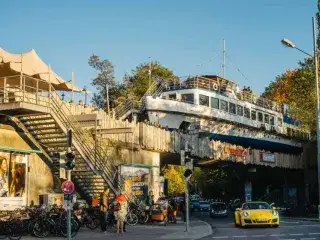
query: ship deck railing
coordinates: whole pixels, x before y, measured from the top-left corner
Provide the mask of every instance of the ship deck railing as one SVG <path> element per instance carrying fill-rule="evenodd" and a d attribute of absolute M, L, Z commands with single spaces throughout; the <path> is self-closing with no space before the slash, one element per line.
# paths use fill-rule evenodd
<path fill-rule="evenodd" d="M 245 101 L 260 107 L 271 110 L 281 113 L 285 113 L 282 105 L 278 103 L 262 97 L 255 95 L 249 87 L 245 89 L 237 91 L 236 84 L 230 81 L 220 78 L 214 79 L 196 76 L 197 77 L 192 77 L 182 78 L 180 82 L 175 80 L 166 82 L 166 90 L 169 91 L 179 90 L 186 89 L 201 89 L 206 90 L 224 95 L 224 94 L 228 89 L 232 89 L 236 96 L 237 100 Z"/>

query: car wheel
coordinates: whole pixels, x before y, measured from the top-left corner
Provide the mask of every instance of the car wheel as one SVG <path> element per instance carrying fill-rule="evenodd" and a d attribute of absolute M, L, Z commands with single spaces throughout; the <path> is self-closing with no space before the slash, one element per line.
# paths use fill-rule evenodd
<path fill-rule="evenodd" d="M 278 228 L 279 227 L 278 223 L 277 225 L 273 225 L 274 228 Z"/>

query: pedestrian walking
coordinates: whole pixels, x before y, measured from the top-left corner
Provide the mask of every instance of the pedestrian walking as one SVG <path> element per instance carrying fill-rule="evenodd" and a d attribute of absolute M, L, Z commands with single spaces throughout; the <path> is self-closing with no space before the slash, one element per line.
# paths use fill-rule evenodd
<path fill-rule="evenodd" d="M 127 216 L 127 209 L 128 205 L 127 204 L 127 200 L 123 193 L 121 193 L 116 197 L 115 202 L 114 213 L 115 219 L 117 222 L 117 233 L 122 233 L 126 230 L 124 229 L 126 214 Z"/>
<path fill-rule="evenodd" d="M 104 191 L 103 192 L 100 196 L 100 221 L 101 231 L 105 233 L 106 233 L 107 224 L 108 214 L 108 202 L 109 188 L 105 187 Z"/>

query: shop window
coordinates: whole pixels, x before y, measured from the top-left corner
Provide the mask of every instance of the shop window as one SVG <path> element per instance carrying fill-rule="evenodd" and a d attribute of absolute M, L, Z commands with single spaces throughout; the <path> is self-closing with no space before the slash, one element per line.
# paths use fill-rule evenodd
<path fill-rule="evenodd" d="M 237 113 L 239 116 L 243 116 L 243 106 L 237 105 Z"/>
<path fill-rule="evenodd" d="M 181 97 L 181 101 L 183 102 L 192 103 L 193 105 L 194 101 L 194 94 L 182 94 Z"/>
<path fill-rule="evenodd" d="M 258 121 L 263 122 L 263 114 L 260 112 L 258 112 Z"/>
<path fill-rule="evenodd" d="M 228 112 L 228 102 L 223 100 L 220 101 L 220 106 L 221 110 Z"/>
<path fill-rule="evenodd" d="M 250 119 L 250 109 L 245 107 L 244 108 L 244 115 L 245 117 Z"/>
<path fill-rule="evenodd" d="M 229 103 L 229 112 L 233 114 L 236 114 L 236 104 L 232 103 Z"/>
<path fill-rule="evenodd" d="M 219 109 L 219 99 L 217 98 L 211 97 L 211 108 Z"/>
<path fill-rule="evenodd" d="M 208 106 L 209 108 L 209 97 L 204 95 L 199 94 L 199 105 Z"/>
<path fill-rule="evenodd" d="M 280 118 L 277 119 L 278 126 L 280 126 L 281 128 L 282 124 L 282 119 Z"/>

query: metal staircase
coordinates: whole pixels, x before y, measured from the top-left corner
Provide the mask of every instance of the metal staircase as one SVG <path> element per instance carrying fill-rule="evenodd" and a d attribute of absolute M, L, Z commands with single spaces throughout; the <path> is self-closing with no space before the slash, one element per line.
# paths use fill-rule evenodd
<path fill-rule="evenodd" d="M 104 149 L 97 147 L 93 138 L 89 131 L 85 130 L 74 117 L 64 101 L 61 100 L 58 94 L 52 92 L 49 99 L 50 105 L 50 109 L 49 113 L 43 113 L 28 115 L 18 116 L 20 126 L 33 140 L 44 152 L 46 158 L 50 159 L 50 155 L 54 152 L 58 152 L 67 150 L 67 139 L 66 135 L 69 128 L 73 131 L 73 138 L 72 149 L 76 155 L 76 166 L 72 174 L 72 180 L 75 182 L 77 191 L 81 189 L 80 194 L 85 199 L 89 200 L 92 195 L 102 192 L 105 186 L 109 186 L 113 192 L 118 193 L 121 188 L 121 184 L 119 180 L 118 169 L 115 163 L 107 155 Z M 52 163 L 51 168 L 55 175 L 59 175 L 59 167 Z"/>
<path fill-rule="evenodd" d="M 126 118 L 135 111 L 139 113 L 143 112 L 145 109 L 145 97 L 150 95 L 154 97 L 156 97 L 160 95 L 166 87 L 165 81 L 158 79 L 159 80 L 153 82 L 145 93 L 138 102 L 131 99 L 127 99 L 115 108 L 113 110 L 114 116 L 116 119 L 120 119 L 122 120 Z"/>

